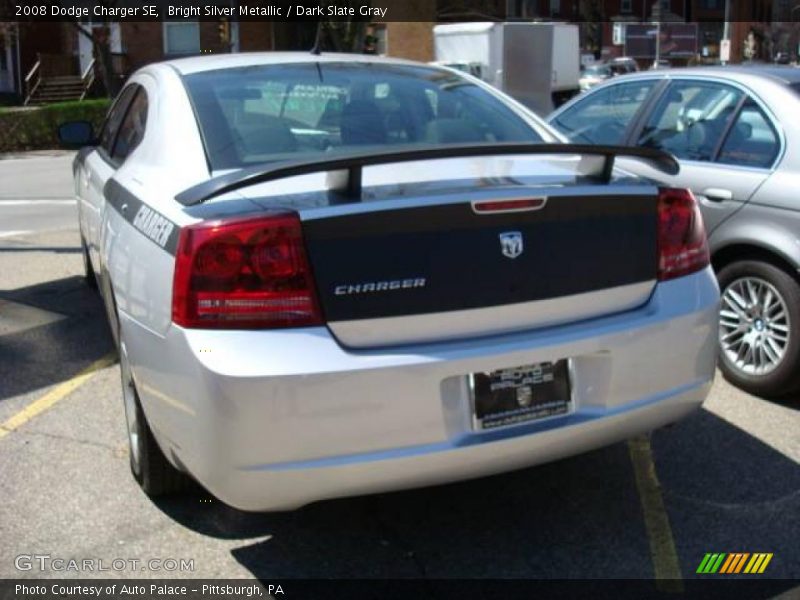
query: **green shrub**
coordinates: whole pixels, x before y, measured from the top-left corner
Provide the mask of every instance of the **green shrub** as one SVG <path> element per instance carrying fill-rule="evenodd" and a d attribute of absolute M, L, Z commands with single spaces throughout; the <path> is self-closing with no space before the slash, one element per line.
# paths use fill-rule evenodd
<path fill-rule="evenodd" d="M 0 110 L 0 152 L 15 152 L 29 150 L 50 149 L 59 147 L 56 133 L 58 125 L 68 121 L 85 120 L 92 122 L 98 132 L 110 105 L 110 100 L 106 99 L 88 100 L 57 103 L 27 110 L 7 108 Z"/>

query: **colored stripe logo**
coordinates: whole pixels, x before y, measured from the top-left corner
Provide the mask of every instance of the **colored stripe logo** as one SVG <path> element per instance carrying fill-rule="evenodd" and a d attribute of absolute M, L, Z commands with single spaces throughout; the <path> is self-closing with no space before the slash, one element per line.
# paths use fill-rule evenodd
<path fill-rule="evenodd" d="M 766 569 L 773 556 L 773 553 L 706 553 L 696 571 L 699 574 L 762 574 Z"/>

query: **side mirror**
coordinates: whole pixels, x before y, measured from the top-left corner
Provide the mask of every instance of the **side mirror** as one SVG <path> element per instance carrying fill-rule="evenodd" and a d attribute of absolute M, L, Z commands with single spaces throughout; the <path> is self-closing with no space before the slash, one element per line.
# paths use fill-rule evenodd
<path fill-rule="evenodd" d="M 72 121 L 59 125 L 57 132 L 59 142 L 62 147 L 70 149 L 75 149 L 95 144 L 96 142 L 92 124 L 88 121 Z"/>

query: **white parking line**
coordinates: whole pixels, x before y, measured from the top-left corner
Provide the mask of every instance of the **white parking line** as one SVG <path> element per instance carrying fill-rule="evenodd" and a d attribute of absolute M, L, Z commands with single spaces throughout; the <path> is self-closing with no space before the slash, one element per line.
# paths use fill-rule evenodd
<path fill-rule="evenodd" d="M 0 238 L 19 236 L 29 234 L 34 232 L 30 230 L 20 230 L 18 231 L 10 231 L 0 232 Z"/>

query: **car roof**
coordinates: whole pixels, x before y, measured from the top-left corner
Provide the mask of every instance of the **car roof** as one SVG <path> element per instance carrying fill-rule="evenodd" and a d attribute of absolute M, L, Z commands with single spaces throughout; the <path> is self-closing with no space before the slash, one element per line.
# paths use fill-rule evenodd
<path fill-rule="evenodd" d="M 738 81 L 750 77 L 760 77 L 785 84 L 800 83 L 800 68 L 789 66 L 754 64 L 750 65 L 724 65 L 696 67 L 691 67 L 658 71 L 645 71 L 624 75 L 625 79 L 655 77 L 675 77 L 684 75 L 699 76 L 710 76 Z"/>
<path fill-rule="evenodd" d="M 368 63 L 422 66 L 429 66 L 418 62 L 372 55 L 359 54 L 331 53 L 326 52 L 318 55 L 307 52 L 246 52 L 242 53 L 220 54 L 182 58 L 170 60 L 161 63 L 172 67 L 184 75 L 214 70 L 261 65 L 280 64 L 316 63 L 335 62 Z"/>

